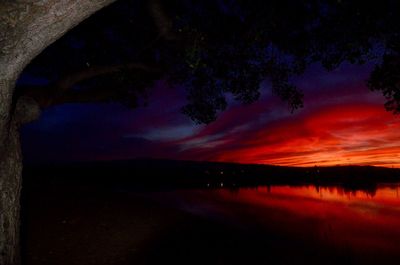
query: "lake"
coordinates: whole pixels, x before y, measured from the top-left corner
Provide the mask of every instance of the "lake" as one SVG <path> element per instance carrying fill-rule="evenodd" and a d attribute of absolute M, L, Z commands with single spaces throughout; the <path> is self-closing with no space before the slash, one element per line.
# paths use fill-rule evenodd
<path fill-rule="evenodd" d="M 367 191 L 357 190 L 347 190 L 341 187 L 293 186 L 273 186 L 250 188 L 227 188 L 196 190 L 186 190 L 163 193 L 154 193 L 150 197 L 155 198 L 162 203 L 208 219 L 212 219 L 246 232 L 273 235 L 272 244 L 277 244 L 288 250 L 288 256 L 298 247 L 292 245 L 290 241 L 326 252 L 321 255 L 325 258 L 338 258 L 337 263 L 361 264 L 388 263 L 398 264 L 400 257 L 400 186 L 396 184 L 381 184 L 374 190 Z M 312 254 L 307 252 L 311 256 L 302 258 L 312 260 Z M 305 262 L 296 260 L 295 264 Z"/>
<path fill-rule="evenodd" d="M 56 185 L 53 190 L 32 189 L 26 195 L 26 209 L 23 222 L 24 240 L 23 248 L 25 264 L 69 264 L 136 264 L 267 264 L 397 264 L 400 259 L 400 184 L 380 184 L 375 188 L 363 190 L 347 189 L 339 186 L 321 187 L 311 185 L 297 186 L 264 186 L 249 188 L 225 188 L 183 189 L 157 192 L 73 190 Z"/>

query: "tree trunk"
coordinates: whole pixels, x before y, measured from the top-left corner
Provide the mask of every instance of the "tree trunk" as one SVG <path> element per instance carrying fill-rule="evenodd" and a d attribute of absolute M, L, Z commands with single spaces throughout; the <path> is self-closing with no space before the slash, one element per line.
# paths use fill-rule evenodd
<path fill-rule="evenodd" d="M 5 265 L 10 265 L 19 264 L 19 259 L 20 255 L 19 250 L 19 240 L 20 220 L 19 216 L 20 212 L 20 196 L 22 177 L 21 179 L 22 161 L 18 131 L 15 123 L 11 121 L 11 124 L 5 127 L 3 127 L 0 134 L 3 136 L 4 141 L 1 145 L 0 170 L 0 253 L 0 264 Z"/>
<path fill-rule="evenodd" d="M 15 83 L 18 77 L 28 63 L 44 49 L 70 29 L 101 8 L 116 0 L 26 0 L 22 1 L 6 0 L 0 0 L 0 265 L 15 265 L 20 263 L 19 242 L 19 223 L 22 162 L 18 130 L 20 125 L 37 117 L 38 112 L 37 105 L 28 98 L 23 99 L 13 102 L 13 98 Z"/>

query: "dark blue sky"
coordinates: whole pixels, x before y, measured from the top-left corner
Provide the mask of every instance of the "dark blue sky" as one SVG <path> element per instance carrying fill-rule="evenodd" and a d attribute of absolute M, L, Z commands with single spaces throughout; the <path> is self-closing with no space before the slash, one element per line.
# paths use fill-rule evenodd
<path fill-rule="evenodd" d="M 260 163 L 302 166 L 306 165 L 365 164 L 393 166 L 399 166 L 400 137 L 398 133 L 400 126 L 399 117 L 385 111 L 383 106 L 384 100 L 380 94 L 371 92 L 366 88 L 365 81 L 372 69 L 373 65 L 357 66 L 346 64 L 331 72 L 327 72 L 317 65 L 310 67 L 303 76 L 296 78 L 295 82 L 305 93 L 305 107 L 291 114 L 285 103 L 270 93 L 268 81 L 261 84 L 262 97 L 258 101 L 250 105 L 240 105 L 232 100 L 227 110 L 219 115 L 218 120 L 208 125 L 197 125 L 179 111 L 185 103 L 185 91 L 181 88 L 171 89 L 160 80 L 151 91 L 147 106 L 143 105 L 135 109 L 130 109 L 118 104 L 65 104 L 46 109 L 39 120 L 24 127 L 22 131 L 23 152 L 27 161 L 71 160 L 126 159 L 141 157 L 241 162 L 246 163 Z M 21 82 L 30 83 L 47 82 L 23 75 Z"/>

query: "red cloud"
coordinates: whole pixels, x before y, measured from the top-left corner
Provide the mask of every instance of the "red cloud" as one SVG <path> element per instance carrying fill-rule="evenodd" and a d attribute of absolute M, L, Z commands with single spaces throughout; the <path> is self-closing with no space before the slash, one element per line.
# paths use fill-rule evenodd
<path fill-rule="evenodd" d="M 257 163 L 296 166 L 310 166 L 317 165 L 321 166 L 351 164 L 400 167 L 400 117 L 387 112 L 383 108 L 381 104 L 365 103 L 347 103 L 343 104 L 326 106 L 273 122 L 268 122 L 258 128 L 249 129 L 228 134 L 230 136 L 222 136 L 215 141 L 211 151 L 207 146 L 200 146 L 185 153 L 185 157 L 195 157 L 210 160 L 246 163 Z M 208 134 L 203 131 L 197 136 L 204 137 Z"/>

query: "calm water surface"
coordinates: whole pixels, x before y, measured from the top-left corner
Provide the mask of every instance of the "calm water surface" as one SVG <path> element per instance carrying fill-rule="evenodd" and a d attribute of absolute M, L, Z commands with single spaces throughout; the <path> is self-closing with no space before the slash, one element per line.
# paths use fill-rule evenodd
<path fill-rule="evenodd" d="M 288 186 L 276 186 L 230 189 L 226 188 L 170 192 L 154 194 L 154 198 L 165 204 L 176 207 L 188 212 L 231 225 L 243 230 L 273 233 L 287 239 L 293 238 L 325 246 L 329 248 L 349 251 L 353 254 L 364 257 L 368 261 L 369 256 L 377 261 L 382 261 L 386 264 L 390 261 L 400 260 L 400 185 L 379 185 L 375 191 L 348 191 L 340 187 Z"/>

